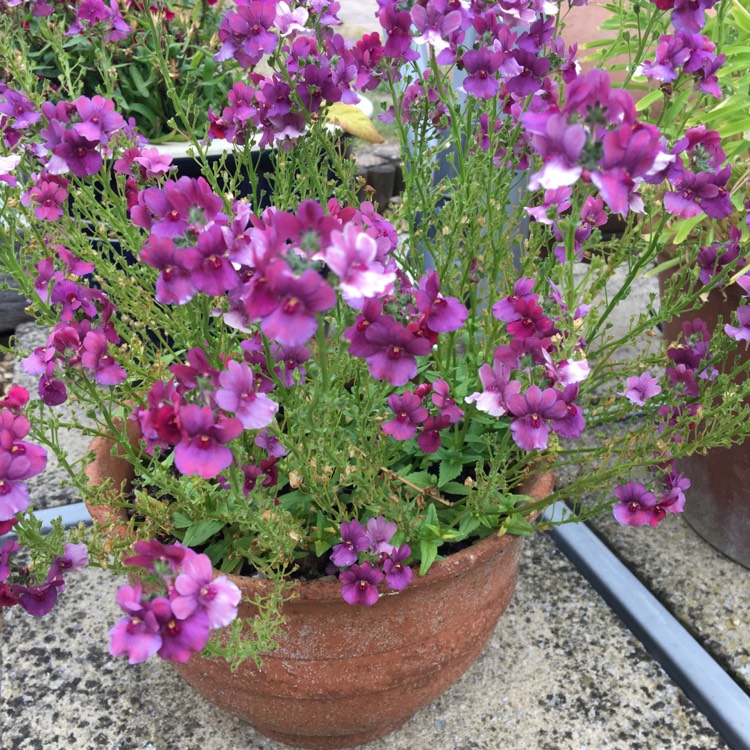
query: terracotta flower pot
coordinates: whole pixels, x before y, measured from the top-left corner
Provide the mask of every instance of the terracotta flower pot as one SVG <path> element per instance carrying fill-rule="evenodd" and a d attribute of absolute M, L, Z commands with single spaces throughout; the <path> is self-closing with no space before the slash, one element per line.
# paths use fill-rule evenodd
<path fill-rule="evenodd" d="M 691 486 L 683 514 L 689 525 L 714 548 L 741 565 L 750 568 L 750 498 L 747 491 L 750 486 L 750 440 L 728 448 L 713 448 L 705 455 L 695 455 L 676 461 L 678 469 L 690 479 Z M 733 313 L 740 305 L 742 296 L 739 286 L 735 284 L 723 290 L 713 290 L 700 309 L 690 315 L 675 318 L 664 325 L 664 335 L 668 343 L 679 338 L 683 321 L 698 317 L 706 323 L 712 337 L 725 336 L 724 330 L 717 328 L 719 316 L 725 323 L 736 324 Z M 750 351 L 742 347 L 735 354 L 737 362 L 747 362 Z M 727 371 L 732 370 L 732 361 L 713 364 Z M 661 273 L 659 279 L 661 291 L 669 273 Z"/>
<path fill-rule="evenodd" d="M 426 576 L 417 578 L 402 592 L 382 590 L 381 598 L 372 608 L 353 607 L 343 602 L 338 581 L 326 580 L 299 583 L 297 597 L 283 606 L 288 621 L 278 649 L 264 656 L 261 670 L 248 660 L 233 675 L 223 660 L 197 658 L 176 667 L 184 679 L 214 704 L 243 718 L 267 736 L 290 745 L 323 750 L 355 746 L 390 733 L 456 681 L 478 657 L 514 593 L 522 537 L 492 536 L 433 565 Z M 107 476 L 123 487 L 133 474 L 127 462 L 110 455 L 110 443 L 97 439 L 91 447 L 99 458 L 88 470 L 94 484 Z M 540 500 L 554 488 L 551 473 L 539 476 L 526 493 Z M 91 514 L 97 523 L 111 524 L 121 519 L 111 507 L 90 507 Z M 261 592 L 265 582 L 231 575 L 246 597 Z M 242 603 L 240 616 L 253 617 L 253 608 Z"/>

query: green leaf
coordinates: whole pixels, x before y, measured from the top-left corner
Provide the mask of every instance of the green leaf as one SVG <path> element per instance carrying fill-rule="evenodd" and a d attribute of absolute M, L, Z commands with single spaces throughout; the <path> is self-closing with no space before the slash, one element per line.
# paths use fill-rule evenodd
<path fill-rule="evenodd" d="M 439 540 L 422 540 L 420 544 L 421 562 L 419 574 L 422 576 L 426 574 L 429 569 L 436 559 L 439 545 L 440 544 Z"/>
<path fill-rule="evenodd" d="M 464 465 L 462 459 L 456 457 L 444 459 L 440 464 L 438 483 L 438 487 L 442 488 L 444 485 L 453 480 L 460 475 L 463 470 Z"/>
<path fill-rule="evenodd" d="M 229 539 L 224 538 L 206 547 L 205 554 L 211 559 L 213 566 L 218 566 L 221 561 L 226 557 L 229 551 L 230 545 Z"/>
<path fill-rule="evenodd" d="M 191 519 L 187 517 L 177 510 L 173 515 L 173 522 L 175 527 L 179 529 L 188 528 L 194 523 Z"/>
<path fill-rule="evenodd" d="M 466 515 L 461 521 L 459 527 L 459 531 L 463 537 L 469 536 L 480 524 L 480 520 L 477 516 L 471 515 Z"/>
<path fill-rule="evenodd" d="M 150 128 L 155 128 L 156 116 L 152 110 L 142 104 L 129 102 L 127 108 L 131 111 L 141 115 L 146 121 Z"/>
<path fill-rule="evenodd" d="M 187 531 L 183 540 L 184 545 L 190 547 L 198 546 L 204 543 L 225 526 L 225 522 L 220 520 L 206 520 L 193 525 Z"/>
<path fill-rule="evenodd" d="M 678 222 L 678 229 L 675 235 L 674 244 L 678 245 L 684 242 L 693 229 L 705 218 L 706 214 L 699 214 L 698 216 Z"/>
<path fill-rule="evenodd" d="M 659 89 L 657 89 L 652 91 L 639 100 L 636 104 L 636 111 L 642 111 L 648 109 L 652 103 L 656 102 L 662 98 L 662 91 Z"/>
<path fill-rule="evenodd" d="M 419 471 L 406 474 L 399 473 L 399 476 L 406 481 L 422 489 L 423 489 L 433 486 L 433 482 L 434 476 L 426 471 Z"/>
<path fill-rule="evenodd" d="M 129 67 L 128 72 L 129 72 L 137 92 L 145 99 L 149 99 L 151 93 L 146 83 L 137 66 L 134 65 Z"/>
<path fill-rule="evenodd" d="M 450 481 L 452 482 L 448 482 L 443 486 L 441 488 L 444 493 L 452 495 L 465 496 L 470 493 L 470 489 L 463 484 L 458 482 Z"/>

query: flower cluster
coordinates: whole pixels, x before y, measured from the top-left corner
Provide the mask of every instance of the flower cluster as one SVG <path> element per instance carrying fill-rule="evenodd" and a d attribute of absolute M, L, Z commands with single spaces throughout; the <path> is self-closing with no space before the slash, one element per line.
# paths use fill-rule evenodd
<path fill-rule="evenodd" d="M 236 618 L 241 596 L 239 588 L 225 576 L 214 577 L 210 559 L 178 544 L 165 545 L 153 539 L 134 543 L 136 555 L 124 559 L 125 564 L 146 570 L 146 587 L 139 583 L 121 586 L 116 595 L 117 604 L 127 613 L 110 631 L 110 653 L 116 657 L 127 655 L 130 664 L 143 662 L 155 654 L 166 660 L 183 663 L 205 647 L 211 631 L 228 625 Z"/>
<path fill-rule="evenodd" d="M 54 557 L 43 580 L 28 565 L 18 564 L 12 557 L 25 549 L 13 539 L 7 539 L 0 547 L 0 606 L 7 607 L 18 605 L 33 617 L 41 617 L 49 613 L 55 605 L 59 594 L 65 591 L 64 573 L 80 571 L 88 564 L 89 560 L 86 545 L 82 543 L 66 544 L 62 555 Z M 0 521 L 0 533 L 5 533 L 15 525 L 15 518 L 8 522 Z"/>
<path fill-rule="evenodd" d="M 22 513 L 28 508 L 30 500 L 26 481 L 42 472 L 46 468 L 47 454 L 43 447 L 24 441 L 30 430 L 30 422 L 21 412 L 29 400 L 29 392 L 19 386 L 14 386 L 0 402 L 0 534 L 8 533 L 17 513 Z"/>
<path fill-rule="evenodd" d="M 339 570 L 338 577 L 342 584 L 341 595 L 349 605 L 371 606 L 377 602 L 379 595 L 377 586 L 384 581 L 390 589 L 398 591 L 406 588 L 413 578 L 413 572 L 409 566 L 404 564 L 412 554 L 408 544 L 402 544 L 398 547 L 390 543 L 397 532 L 397 525 L 382 516 L 368 520 L 365 526 L 355 519 L 340 524 L 341 543 L 334 545 L 330 558 L 333 571 Z"/>

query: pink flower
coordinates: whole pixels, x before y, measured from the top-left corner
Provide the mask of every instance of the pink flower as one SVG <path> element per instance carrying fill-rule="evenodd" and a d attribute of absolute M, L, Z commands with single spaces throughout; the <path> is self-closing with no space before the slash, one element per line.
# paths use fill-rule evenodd
<path fill-rule="evenodd" d="M 348 569 L 340 572 L 339 579 L 342 584 L 341 592 L 344 599 L 349 605 L 372 606 L 377 602 L 379 595 L 377 585 L 382 582 L 384 575 L 380 570 L 374 568 L 370 562 L 364 562 L 360 565 L 354 564 Z"/>
<path fill-rule="evenodd" d="M 258 429 L 266 426 L 272 422 L 278 410 L 278 404 L 262 393 L 255 392 L 253 373 L 247 365 L 229 361 L 226 371 L 220 373 L 219 380 L 222 388 L 216 391 L 216 402 L 224 410 L 234 413 L 245 429 Z"/>
<path fill-rule="evenodd" d="M 180 620 L 185 620 L 193 615 L 196 610 L 201 610 L 207 614 L 209 627 L 213 629 L 226 626 L 236 618 L 241 595 L 239 588 L 224 575 L 214 578 L 210 558 L 204 554 L 192 554 L 187 556 L 182 568 L 182 573 L 175 578 L 174 587 L 177 595 L 171 601 L 172 612 Z"/>

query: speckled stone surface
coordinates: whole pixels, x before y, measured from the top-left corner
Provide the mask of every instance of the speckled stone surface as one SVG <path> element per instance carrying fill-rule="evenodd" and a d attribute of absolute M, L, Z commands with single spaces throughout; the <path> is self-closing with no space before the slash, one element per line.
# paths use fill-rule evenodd
<path fill-rule="evenodd" d="M 390 736 L 367 746 L 369 750 L 434 750 L 438 748 L 492 750 L 503 747 L 513 750 L 631 750 L 635 748 L 690 750 L 720 750 L 726 747 L 710 725 L 655 663 L 547 537 L 539 535 L 526 543 L 517 594 L 476 665 L 452 688 Z M 70 578 L 64 604 L 43 620 L 33 620 L 20 612 L 6 611 L 2 620 L 0 713 L 3 717 L 2 750 L 236 750 L 280 750 L 283 746 L 263 738 L 249 726 L 209 705 L 181 680 L 167 664 L 157 661 L 131 667 L 123 660 L 112 660 L 107 651 L 107 632 L 119 616 L 114 600 L 117 581 L 98 571 L 90 570 Z"/>
<path fill-rule="evenodd" d="M 750 693 L 750 571 L 716 551 L 699 536 L 682 517 L 670 517 L 655 530 L 619 526 L 611 517 L 600 517 L 591 522 L 592 527 L 638 577 L 746 690 Z"/>

